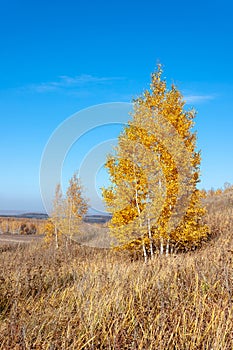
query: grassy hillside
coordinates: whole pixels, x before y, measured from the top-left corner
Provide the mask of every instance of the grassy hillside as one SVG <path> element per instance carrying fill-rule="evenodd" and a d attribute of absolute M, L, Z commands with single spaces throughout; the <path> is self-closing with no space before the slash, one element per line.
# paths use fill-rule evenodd
<path fill-rule="evenodd" d="M 213 206 L 210 200 L 208 205 L 209 211 L 207 219 L 216 237 L 199 250 L 191 253 L 162 257 L 158 256 L 146 265 L 141 261 L 132 261 L 122 253 L 113 252 L 109 250 L 81 247 L 76 244 L 65 245 L 56 250 L 51 246 L 40 244 L 17 247 L 6 246 L 1 249 L 0 258 L 0 349 L 130 349 L 191 350 L 198 349 L 229 350 L 233 348 L 233 242 L 232 238 L 233 228 L 232 210 L 229 203 L 222 209 L 227 201 L 224 193 Z"/>

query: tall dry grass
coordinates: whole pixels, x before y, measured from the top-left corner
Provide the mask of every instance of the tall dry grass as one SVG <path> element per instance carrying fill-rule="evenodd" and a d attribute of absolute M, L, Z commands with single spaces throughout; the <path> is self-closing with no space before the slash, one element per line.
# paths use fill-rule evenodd
<path fill-rule="evenodd" d="M 125 254 L 108 250 L 81 247 L 75 244 L 61 246 L 57 251 L 52 245 L 48 247 L 42 244 L 11 248 L 7 246 L 0 252 L 0 349 L 54 349 L 126 349 L 191 350 L 198 349 L 229 350 L 233 349 L 233 264 L 232 217 L 228 217 L 230 225 L 224 226 L 226 218 L 219 213 L 219 217 L 214 224 L 216 230 L 215 239 L 206 243 L 199 251 L 165 257 L 156 256 L 154 260 L 146 264 L 139 260 L 131 262 Z M 208 218 L 211 223 L 211 211 Z"/>

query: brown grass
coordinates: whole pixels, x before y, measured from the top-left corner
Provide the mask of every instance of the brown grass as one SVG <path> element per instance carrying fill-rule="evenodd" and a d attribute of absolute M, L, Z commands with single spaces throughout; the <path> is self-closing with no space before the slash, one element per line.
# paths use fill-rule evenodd
<path fill-rule="evenodd" d="M 18 234 L 25 235 L 30 234 L 28 235 L 35 234 L 44 234 L 46 222 L 46 219 L 23 218 L 11 217 L 1 217 L 0 215 L 0 234 Z"/>
<path fill-rule="evenodd" d="M 157 256 L 154 260 L 145 265 L 142 260 L 131 262 L 126 255 L 108 250 L 81 247 L 75 244 L 65 245 L 57 250 L 39 243 L 26 246 L 2 249 L 0 256 L 0 349 L 76 349 L 125 349 L 192 350 L 196 349 L 211 350 L 233 350 L 233 249 L 232 234 L 233 230 L 232 217 L 228 217 L 229 225 L 224 225 L 227 213 L 212 212 L 216 232 L 214 240 L 210 241 L 199 250 L 195 252 L 164 257 Z M 211 224 L 211 212 L 207 218 Z"/>

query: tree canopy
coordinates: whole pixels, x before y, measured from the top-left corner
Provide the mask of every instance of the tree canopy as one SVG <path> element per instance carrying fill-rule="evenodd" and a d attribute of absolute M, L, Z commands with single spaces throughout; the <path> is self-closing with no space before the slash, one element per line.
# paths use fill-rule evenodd
<path fill-rule="evenodd" d="M 196 133 L 192 131 L 196 114 L 194 110 L 186 110 L 183 98 L 178 89 L 173 84 L 169 90 L 166 82 L 162 77 L 162 69 L 160 65 L 152 75 L 150 89 L 145 91 L 141 96 L 134 101 L 134 108 L 131 119 L 118 139 L 118 144 L 114 152 L 108 156 L 106 167 L 110 175 L 111 185 L 103 190 L 103 195 L 107 209 L 112 215 L 109 227 L 112 235 L 117 238 L 119 248 L 133 250 L 142 249 L 146 261 L 149 254 L 153 257 L 156 250 L 162 254 L 171 252 L 175 249 L 192 248 L 197 245 L 207 236 L 208 230 L 202 219 L 205 212 L 201 202 L 201 191 L 197 190 L 200 174 L 200 165 L 201 159 L 200 152 L 196 150 Z"/>

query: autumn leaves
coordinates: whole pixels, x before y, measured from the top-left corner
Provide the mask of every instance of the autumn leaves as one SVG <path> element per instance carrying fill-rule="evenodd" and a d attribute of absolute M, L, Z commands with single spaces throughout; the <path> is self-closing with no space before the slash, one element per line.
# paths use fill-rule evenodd
<path fill-rule="evenodd" d="M 202 218 L 205 212 L 201 204 L 201 195 L 196 186 L 199 180 L 200 153 L 196 151 L 196 136 L 191 130 L 195 113 L 184 109 L 184 104 L 181 94 L 174 85 L 168 90 L 165 80 L 162 80 L 162 70 L 160 65 L 157 71 L 152 74 L 152 79 L 150 90 L 145 91 L 143 95 L 134 101 L 134 110 L 132 119 L 119 137 L 118 144 L 115 152 L 109 156 L 106 164 L 111 180 L 111 187 L 102 190 L 108 211 L 113 215 L 109 226 L 111 234 L 118 239 L 120 248 L 134 250 L 142 249 L 145 260 L 157 252 L 168 254 L 176 249 L 189 249 L 195 247 L 206 237 L 208 229 L 202 222 Z"/>

